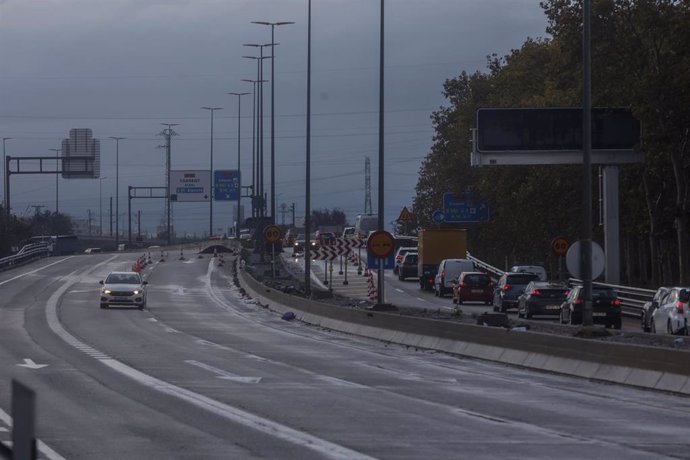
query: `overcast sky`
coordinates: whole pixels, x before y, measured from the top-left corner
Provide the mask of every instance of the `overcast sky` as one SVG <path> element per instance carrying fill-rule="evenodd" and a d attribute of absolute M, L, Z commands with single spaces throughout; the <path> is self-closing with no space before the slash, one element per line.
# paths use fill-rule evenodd
<path fill-rule="evenodd" d="M 50 156 L 72 128 L 90 128 L 101 142 L 102 180 L 59 180 L 60 211 L 85 219 L 90 208 L 97 222 L 102 194 L 103 226 L 107 230 L 109 197 L 115 195 L 115 142 L 108 136 L 121 136 L 119 165 L 120 213 L 127 212 L 127 187 L 165 186 L 165 165 L 161 122 L 178 123 L 172 143 L 172 169 L 210 169 L 210 115 L 201 106 L 224 107 L 214 115 L 214 170 L 237 168 L 237 97 L 225 93 L 251 91 L 253 86 L 240 80 L 257 78 L 257 62 L 241 56 L 259 54 L 245 43 L 270 43 L 270 28 L 250 21 L 292 21 L 296 24 L 276 27 L 275 90 L 276 122 L 276 204 L 296 205 L 298 219 L 304 212 L 306 103 L 307 0 L 0 0 L 0 137 L 6 137 L 7 156 Z M 403 206 L 411 206 L 419 167 L 432 142 L 431 112 L 445 103 L 441 93 L 443 81 L 464 71 L 484 70 L 488 53 L 506 54 L 530 37 L 545 37 L 546 20 L 537 0 L 386 0 L 385 25 L 385 221 L 395 220 Z M 340 207 L 351 220 L 364 209 L 365 157 L 371 157 L 372 206 L 377 212 L 379 0 L 312 0 L 312 209 Z M 55 209 L 55 179 L 53 175 L 12 176 L 12 211 L 22 216 L 33 211 L 32 204 Z M 172 216 L 178 233 L 208 232 L 208 204 L 175 203 Z M 251 95 L 242 101 L 242 170 L 244 186 L 251 182 Z M 138 200 L 132 202 L 133 211 L 142 211 L 142 230 L 155 231 L 163 216 L 164 200 Z M 270 175 L 270 89 L 265 86 L 265 120 L 266 189 Z M 231 227 L 231 202 L 214 203 L 214 228 Z M 264 60 L 264 78 L 270 78 L 270 60 Z"/>

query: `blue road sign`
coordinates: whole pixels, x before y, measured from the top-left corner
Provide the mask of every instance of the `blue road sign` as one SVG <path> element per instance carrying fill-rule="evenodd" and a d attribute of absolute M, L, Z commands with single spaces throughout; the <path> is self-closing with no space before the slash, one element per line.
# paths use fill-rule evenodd
<path fill-rule="evenodd" d="M 443 211 L 441 210 L 436 210 L 432 215 L 432 221 L 437 224 L 438 224 L 442 223 L 445 219 L 445 215 Z"/>
<path fill-rule="evenodd" d="M 487 203 L 482 200 L 474 200 L 468 195 L 457 197 L 452 192 L 448 192 L 443 195 L 444 210 L 443 208 L 444 221 L 450 223 L 461 223 L 489 221 L 489 208 Z"/>
<path fill-rule="evenodd" d="M 391 252 L 391 254 L 386 259 L 381 259 L 377 258 L 372 252 L 367 251 L 367 265 L 370 270 L 377 270 L 381 261 L 383 260 L 384 264 L 384 269 L 393 269 L 395 265 L 395 251 Z"/>
<path fill-rule="evenodd" d="M 235 201 L 239 199 L 241 187 L 240 172 L 237 170 L 216 170 L 214 173 L 214 201 Z"/>

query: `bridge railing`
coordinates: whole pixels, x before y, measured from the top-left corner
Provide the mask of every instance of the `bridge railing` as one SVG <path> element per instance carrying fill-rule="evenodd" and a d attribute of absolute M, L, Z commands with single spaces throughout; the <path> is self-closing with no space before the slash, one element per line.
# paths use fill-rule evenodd
<path fill-rule="evenodd" d="M 37 244 L 26 245 L 16 254 L 4 258 L 0 258 L 0 271 L 7 270 L 15 266 L 40 258 L 49 256 L 49 250 L 46 243 L 35 243 Z"/>

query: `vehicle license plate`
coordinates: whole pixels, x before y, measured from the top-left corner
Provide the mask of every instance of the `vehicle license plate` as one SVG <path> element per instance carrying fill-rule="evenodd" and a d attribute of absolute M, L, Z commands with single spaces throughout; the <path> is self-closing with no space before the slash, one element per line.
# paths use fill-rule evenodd
<path fill-rule="evenodd" d="M 126 297 L 115 297 L 115 301 L 125 301 L 130 300 Z"/>
<path fill-rule="evenodd" d="M 472 293 L 479 294 L 483 293 L 483 290 L 481 289 L 474 289 L 473 288 Z"/>
<path fill-rule="evenodd" d="M 606 313 L 604 312 L 593 312 L 593 316 L 601 317 L 602 316 L 606 316 Z"/>
<path fill-rule="evenodd" d="M 558 305 L 550 305 L 545 308 L 548 310 L 553 310 L 560 309 L 560 306 Z"/>

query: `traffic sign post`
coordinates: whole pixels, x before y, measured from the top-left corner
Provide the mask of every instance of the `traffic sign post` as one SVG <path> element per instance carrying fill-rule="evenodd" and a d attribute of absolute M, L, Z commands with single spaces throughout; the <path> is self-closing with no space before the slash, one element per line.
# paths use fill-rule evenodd
<path fill-rule="evenodd" d="M 263 235 L 264 239 L 271 244 L 271 261 L 272 273 L 272 277 L 274 280 L 276 276 L 275 267 L 275 243 L 281 239 L 281 229 L 276 225 L 269 225 L 264 228 Z"/>
<path fill-rule="evenodd" d="M 367 240 L 367 247 L 369 258 L 374 258 L 377 263 L 379 271 L 378 302 L 371 308 L 374 310 L 394 310 L 397 308 L 392 305 L 384 303 L 384 294 L 383 271 L 385 267 L 385 260 L 394 255 L 395 242 L 394 238 L 390 233 L 383 230 L 379 230 L 370 234 Z"/>
<path fill-rule="evenodd" d="M 551 242 L 551 247 L 553 254 L 557 257 L 558 265 L 559 281 L 562 281 L 562 264 L 563 258 L 566 254 L 568 250 L 569 244 L 568 240 L 564 237 L 560 236 L 554 238 Z"/>

